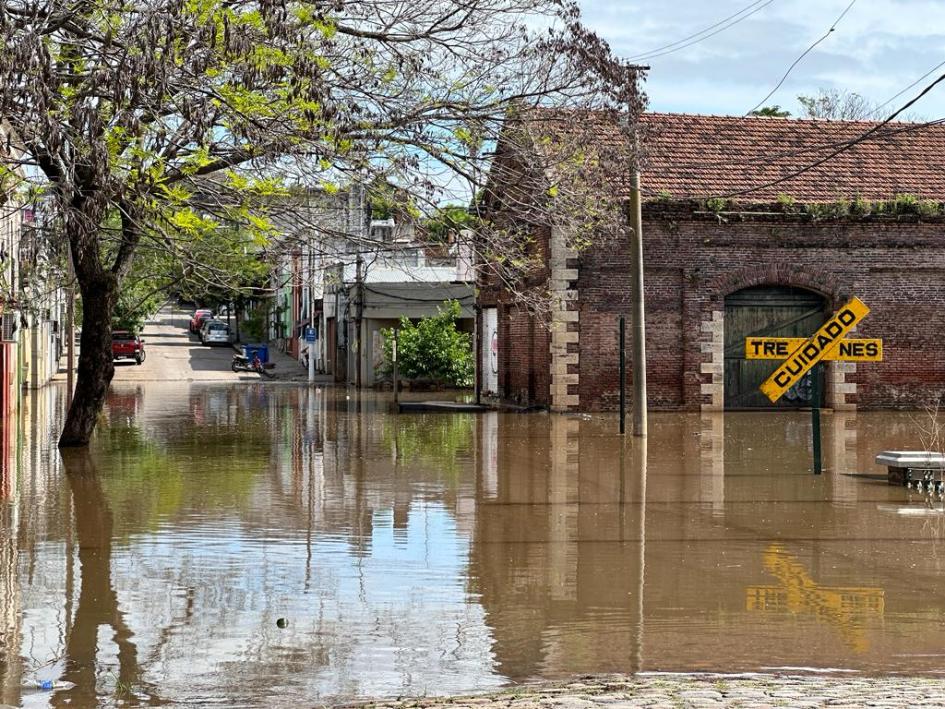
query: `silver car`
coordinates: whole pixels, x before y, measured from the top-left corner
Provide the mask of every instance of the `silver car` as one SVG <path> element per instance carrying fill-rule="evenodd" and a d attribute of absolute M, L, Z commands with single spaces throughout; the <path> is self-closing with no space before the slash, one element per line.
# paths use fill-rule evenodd
<path fill-rule="evenodd" d="M 230 328 L 225 322 L 217 320 L 208 320 L 203 326 L 200 332 L 200 338 L 203 345 L 221 344 L 230 344 Z"/>

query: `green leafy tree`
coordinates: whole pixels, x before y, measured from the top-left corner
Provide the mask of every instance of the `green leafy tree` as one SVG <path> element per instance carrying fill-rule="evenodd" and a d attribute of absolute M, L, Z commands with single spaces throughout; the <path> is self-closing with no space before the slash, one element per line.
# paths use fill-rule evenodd
<path fill-rule="evenodd" d="M 780 105 L 773 105 L 771 106 L 767 106 L 751 111 L 749 115 L 757 117 L 763 117 L 786 118 L 791 116 L 790 111 L 782 109 Z"/>
<path fill-rule="evenodd" d="M 637 69 L 614 59 L 605 43 L 582 25 L 575 0 L 425 0 L 395 4 L 371 0 L 331 3 L 308 0 L 153 0 L 131 4 L 117 0 L 0 0 L 0 112 L 11 130 L 5 163 L 30 165 L 29 175 L 40 174 L 70 251 L 83 305 L 82 337 L 75 392 L 59 441 L 60 446 L 87 446 L 113 376 L 110 328 L 123 283 L 142 249 L 163 249 L 193 269 L 199 244 L 225 225 L 240 224 L 264 249 L 274 231 L 264 205 L 282 190 L 284 176 L 334 190 L 344 174 L 391 178 L 436 201 L 444 170 L 475 185 L 484 182 L 490 151 L 510 110 L 551 103 L 617 108 L 635 117 L 642 105 L 637 88 Z M 498 231 L 488 251 L 503 254 Z M 118 227 L 105 228 L 109 216 L 118 213 Z"/>
<path fill-rule="evenodd" d="M 471 335 L 458 330 L 456 326 L 462 310 L 457 301 L 449 301 L 438 309 L 437 315 L 420 319 L 416 324 L 405 317 L 401 319 L 397 335 L 398 346 L 397 353 L 399 373 L 407 379 L 423 379 L 463 387 L 473 386 L 474 366 Z M 386 329 L 382 331 L 384 338 L 385 372 L 392 368 L 394 329 Z"/>
<path fill-rule="evenodd" d="M 423 224 L 426 233 L 431 241 L 438 242 L 445 242 L 452 237 L 456 238 L 461 230 L 473 227 L 476 223 L 476 217 L 466 206 L 451 204 L 437 208 L 433 214 Z"/>

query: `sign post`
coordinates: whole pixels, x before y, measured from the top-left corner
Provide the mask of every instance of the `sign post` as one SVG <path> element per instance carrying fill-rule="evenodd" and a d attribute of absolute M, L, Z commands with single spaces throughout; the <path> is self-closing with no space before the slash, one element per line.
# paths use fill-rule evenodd
<path fill-rule="evenodd" d="M 316 339 L 316 329 L 312 326 L 305 326 L 305 340 L 307 344 L 308 356 L 308 380 L 309 384 L 314 382 L 315 367 L 314 346 Z"/>
<path fill-rule="evenodd" d="M 819 476 L 822 472 L 822 457 L 820 408 L 821 394 L 821 378 L 823 365 L 819 363 L 811 370 L 812 384 L 812 407 L 811 411 L 812 421 L 812 435 L 813 473 Z"/>
<path fill-rule="evenodd" d="M 820 416 L 822 361 L 883 361 L 883 344 L 881 339 L 845 339 L 846 335 L 871 311 L 859 298 L 853 297 L 809 338 L 747 337 L 745 344 L 745 359 L 775 359 L 784 361 L 759 387 L 773 404 L 799 382 L 809 371 L 811 376 L 812 406 L 813 472 L 820 475 L 822 471 L 822 456 Z"/>

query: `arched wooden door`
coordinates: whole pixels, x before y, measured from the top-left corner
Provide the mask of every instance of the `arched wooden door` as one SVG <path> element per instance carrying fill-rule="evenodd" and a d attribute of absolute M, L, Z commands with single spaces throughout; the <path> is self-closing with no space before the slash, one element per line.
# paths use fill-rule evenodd
<path fill-rule="evenodd" d="M 724 395 L 726 409 L 802 408 L 811 406 L 811 377 L 807 376 L 773 405 L 758 387 L 779 365 L 778 361 L 745 359 L 745 337 L 808 337 L 825 322 L 827 315 L 825 299 L 817 293 L 799 288 L 780 286 L 757 286 L 738 291 L 726 297 L 724 327 L 725 359 Z M 821 380 L 821 393 L 825 389 Z"/>

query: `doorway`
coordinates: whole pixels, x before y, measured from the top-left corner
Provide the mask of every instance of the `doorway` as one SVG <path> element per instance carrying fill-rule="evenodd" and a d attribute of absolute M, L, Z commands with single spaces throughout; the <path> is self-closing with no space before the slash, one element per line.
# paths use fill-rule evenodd
<path fill-rule="evenodd" d="M 745 355 L 745 338 L 750 337 L 780 337 L 807 338 L 823 324 L 827 317 L 826 301 L 824 297 L 806 289 L 784 286 L 755 286 L 738 291 L 725 298 L 724 334 L 724 400 L 726 409 L 794 409 L 810 407 L 812 403 L 812 373 L 808 374 L 773 405 L 758 387 L 781 363 L 775 360 L 746 360 Z M 823 405 L 823 367 L 817 367 L 820 376 L 821 406 Z"/>

